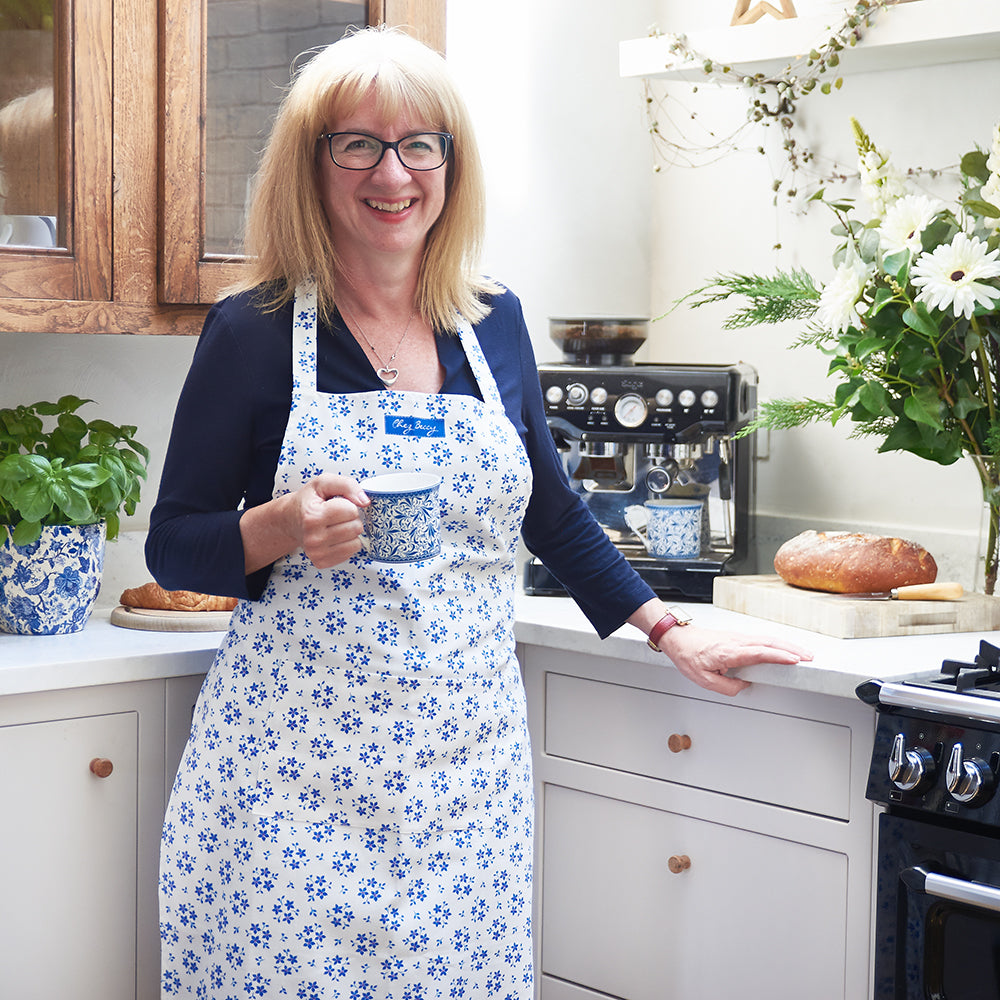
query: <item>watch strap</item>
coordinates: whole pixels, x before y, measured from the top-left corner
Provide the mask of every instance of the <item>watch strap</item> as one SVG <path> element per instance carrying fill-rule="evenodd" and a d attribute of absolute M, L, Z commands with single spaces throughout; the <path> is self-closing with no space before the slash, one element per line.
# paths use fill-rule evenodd
<path fill-rule="evenodd" d="M 664 615 L 650 630 L 647 640 L 649 647 L 655 651 L 659 651 L 658 642 L 667 631 L 676 626 L 683 626 L 689 624 L 692 619 L 681 609 L 675 606 L 670 606 Z"/>

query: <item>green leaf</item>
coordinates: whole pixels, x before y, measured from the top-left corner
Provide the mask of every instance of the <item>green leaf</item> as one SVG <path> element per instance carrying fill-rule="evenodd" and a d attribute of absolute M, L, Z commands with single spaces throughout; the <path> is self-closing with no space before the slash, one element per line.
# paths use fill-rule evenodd
<path fill-rule="evenodd" d="M 858 401 L 865 409 L 869 413 L 873 415 L 880 415 L 891 416 L 893 412 L 889 404 L 889 395 L 882 383 L 875 381 L 867 381 L 858 394 Z"/>
<path fill-rule="evenodd" d="M 908 272 L 911 255 L 909 250 L 905 249 L 889 255 L 884 258 L 882 265 L 885 272 L 893 277 L 901 285 L 905 285 L 908 279 Z"/>
<path fill-rule="evenodd" d="M 41 524 L 37 521 L 21 520 L 14 528 L 12 532 L 12 540 L 15 545 L 22 546 L 28 545 L 37 541 L 41 535 Z"/>
<path fill-rule="evenodd" d="M 919 333 L 936 340 L 940 335 L 939 327 L 932 319 L 924 303 L 915 303 L 912 307 L 905 310 L 902 317 L 907 326 Z"/>
<path fill-rule="evenodd" d="M 987 154 L 983 151 L 979 150 L 975 150 L 964 155 L 961 160 L 960 165 L 961 172 L 967 176 L 985 183 L 989 177 L 989 169 L 987 165 Z"/>
<path fill-rule="evenodd" d="M 107 469 L 95 464 L 85 464 L 71 467 L 66 470 L 66 478 L 76 486 L 85 489 L 96 488 L 111 478 L 111 474 Z"/>
<path fill-rule="evenodd" d="M 981 199 L 964 199 L 963 204 L 966 209 L 981 216 L 989 218 L 1000 218 L 1000 208 L 991 203 Z"/>
<path fill-rule="evenodd" d="M 940 419 L 941 401 L 936 391 L 929 387 L 924 387 L 914 391 L 904 402 L 904 414 L 916 423 L 926 424 L 942 431 L 944 426 Z"/>
<path fill-rule="evenodd" d="M 880 239 L 878 229 L 864 228 L 860 234 L 858 240 L 858 251 L 862 259 L 867 263 L 874 261 L 877 257 L 880 246 Z"/>

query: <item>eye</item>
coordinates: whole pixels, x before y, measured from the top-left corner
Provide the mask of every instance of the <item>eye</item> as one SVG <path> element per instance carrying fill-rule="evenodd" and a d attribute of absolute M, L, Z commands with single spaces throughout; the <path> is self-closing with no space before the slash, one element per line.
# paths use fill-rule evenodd
<path fill-rule="evenodd" d="M 361 134 L 343 134 L 335 137 L 334 146 L 336 152 L 354 155 L 369 155 L 373 153 L 377 153 L 380 147 L 380 143 L 372 137 Z"/>

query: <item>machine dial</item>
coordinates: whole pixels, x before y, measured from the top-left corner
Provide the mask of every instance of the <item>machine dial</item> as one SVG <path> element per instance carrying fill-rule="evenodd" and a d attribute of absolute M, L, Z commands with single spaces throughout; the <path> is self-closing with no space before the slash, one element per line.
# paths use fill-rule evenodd
<path fill-rule="evenodd" d="M 957 742 L 953 746 L 950 754 L 946 771 L 946 784 L 949 792 L 956 801 L 968 805 L 977 805 L 987 800 L 994 793 L 995 777 L 987 762 L 979 758 L 964 758 L 962 744 Z"/>
<path fill-rule="evenodd" d="M 697 397 L 693 391 L 689 389 L 686 389 L 681 391 L 678 397 L 679 403 L 684 407 L 689 408 L 694 405 Z"/>
<path fill-rule="evenodd" d="M 655 398 L 656 405 L 663 408 L 668 407 L 673 403 L 674 397 L 673 392 L 669 389 L 664 388 L 657 391 Z"/>
<path fill-rule="evenodd" d="M 607 402 L 608 394 L 607 390 L 603 387 L 599 386 L 591 390 L 590 395 L 590 399 L 593 404 L 598 406 L 602 406 Z"/>
<path fill-rule="evenodd" d="M 706 409 L 713 409 L 718 405 L 720 398 L 718 394 L 715 390 L 709 389 L 702 392 L 701 399 L 702 406 Z"/>
<path fill-rule="evenodd" d="M 587 387 L 579 383 L 571 383 L 567 389 L 567 403 L 572 406 L 579 406 L 586 402 L 588 395 Z"/>
<path fill-rule="evenodd" d="M 547 402 L 551 405 L 556 405 L 562 401 L 564 394 L 563 389 L 556 385 L 552 385 L 546 390 L 545 397 Z"/>
<path fill-rule="evenodd" d="M 644 423 L 648 415 L 648 407 L 644 398 L 635 393 L 626 393 L 619 397 L 614 408 L 615 417 L 622 426 L 632 429 L 639 427 Z"/>
<path fill-rule="evenodd" d="M 932 783 L 936 768 L 934 758 L 929 751 L 922 747 L 906 748 L 904 733 L 898 733 L 894 739 L 888 763 L 889 778 L 895 786 L 904 791 L 919 791 Z"/>

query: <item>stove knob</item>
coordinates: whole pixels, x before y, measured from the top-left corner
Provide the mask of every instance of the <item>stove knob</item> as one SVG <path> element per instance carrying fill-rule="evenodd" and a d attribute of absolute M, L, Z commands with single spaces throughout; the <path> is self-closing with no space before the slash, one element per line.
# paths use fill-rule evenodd
<path fill-rule="evenodd" d="M 898 733 L 894 739 L 888 763 L 888 776 L 895 786 L 904 791 L 919 791 L 934 780 L 935 764 L 932 754 L 923 747 L 906 748 L 904 733 Z"/>
<path fill-rule="evenodd" d="M 976 757 L 964 759 L 962 744 L 956 742 L 951 750 L 946 772 L 946 782 L 949 793 L 956 801 L 968 805 L 979 805 L 992 795 L 995 783 L 995 776 L 986 761 Z"/>

